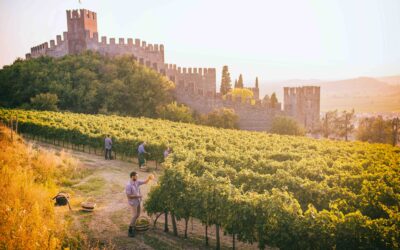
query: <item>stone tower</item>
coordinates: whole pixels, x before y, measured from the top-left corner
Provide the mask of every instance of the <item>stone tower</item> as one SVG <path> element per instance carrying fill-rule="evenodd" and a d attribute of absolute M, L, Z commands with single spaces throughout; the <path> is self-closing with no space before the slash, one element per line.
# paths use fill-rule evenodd
<path fill-rule="evenodd" d="M 314 86 L 307 86 L 303 87 L 291 87 L 293 88 L 285 87 L 284 90 L 284 110 L 285 114 L 294 118 L 305 128 L 308 130 L 313 130 L 316 126 L 319 121 L 320 117 L 320 87 Z"/>
<path fill-rule="evenodd" d="M 67 10 L 67 25 L 68 29 L 67 33 L 68 41 L 68 54 L 74 54 L 81 53 L 87 49 L 87 42 L 86 38 L 92 38 L 94 33 L 97 33 L 97 14 L 91 11 L 83 9 L 78 10 Z"/>

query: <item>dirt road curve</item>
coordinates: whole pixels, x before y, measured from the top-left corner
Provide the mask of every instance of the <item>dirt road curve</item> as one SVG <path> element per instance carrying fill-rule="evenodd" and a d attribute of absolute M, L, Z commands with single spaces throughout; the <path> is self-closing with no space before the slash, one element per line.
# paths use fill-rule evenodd
<path fill-rule="evenodd" d="M 209 248 L 204 246 L 204 226 L 200 223 L 194 220 L 189 223 L 189 239 L 183 239 L 182 235 L 184 228 L 184 221 L 178 222 L 178 231 L 181 237 L 176 237 L 168 233 L 162 232 L 164 220 L 162 215 L 156 228 L 143 233 L 139 233 L 135 238 L 131 238 L 127 237 L 127 232 L 128 226 L 131 216 L 124 190 L 125 186 L 129 180 L 129 172 L 136 171 L 139 175 L 139 179 L 146 179 L 151 172 L 155 175 L 155 180 L 147 185 L 141 186 L 141 191 L 145 200 L 152 185 L 156 183 L 161 173 L 160 168 L 155 172 L 155 165 L 151 163 L 148 164 L 150 172 L 140 172 L 136 162 L 128 162 L 117 160 L 106 160 L 101 156 L 66 149 L 48 144 L 36 142 L 30 142 L 46 150 L 53 151 L 57 154 L 66 153 L 79 160 L 79 164 L 90 170 L 90 174 L 79 182 L 67 187 L 65 190 L 72 194 L 71 203 L 74 211 L 69 212 L 66 207 L 59 207 L 57 212 L 66 214 L 67 219 L 69 219 L 77 229 L 85 232 L 92 239 L 96 239 L 101 242 L 112 242 L 116 249 L 213 249 L 215 246 L 215 228 L 209 229 L 210 244 Z M 91 213 L 80 211 L 80 204 L 88 198 L 96 200 L 97 206 L 94 212 Z M 222 238 L 221 239 L 223 249 L 231 249 L 231 236 L 227 235 L 225 237 L 221 231 Z M 237 249 L 257 249 L 256 244 L 252 245 L 237 243 Z M 170 224 L 170 232 L 172 227 Z"/>

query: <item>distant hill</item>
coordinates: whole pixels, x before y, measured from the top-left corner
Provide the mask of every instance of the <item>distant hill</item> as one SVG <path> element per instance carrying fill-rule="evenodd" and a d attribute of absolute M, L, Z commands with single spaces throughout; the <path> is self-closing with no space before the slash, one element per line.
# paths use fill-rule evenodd
<path fill-rule="evenodd" d="M 336 109 L 342 110 L 345 109 L 350 109 L 354 108 L 357 112 L 389 112 L 393 111 L 400 112 L 400 85 L 392 85 L 379 79 L 368 77 L 359 77 L 359 78 L 328 82 L 321 83 L 321 110 L 324 111 Z"/>
<path fill-rule="evenodd" d="M 323 81 L 315 79 L 305 80 L 296 79 L 272 83 L 273 82 L 267 82 L 262 84 L 262 98 L 266 92 L 269 96 L 272 92 L 276 92 L 279 100 L 283 102 L 283 87 L 287 86 L 290 87 L 312 85 L 321 86 L 321 111 L 325 111 L 337 109 L 341 110 L 354 108 L 358 112 L 400 112 L 400 76 L 390 76 L 377 78 L 369 77 L 363 77 L 333 81 Z"/>
<path fill-rule="evenodd" d="M 344 80 L 327 82 L 323 82 L 319 84 L 322 90 L 321 95 L 330 96 L 334 95 L 355 96 L 375 96 L 388 95 L 392 94 L 397 91 L 400 91 L 400 86 L 395 86 L 379 80 L 375 78 L 367 77 L 358 77 L 360 78 L 348 79 Z"/>
<path fill-rule="evenodd" d="M 400 85 L 400 75 L 395 76 L 382 77 L 376 78 L 383 82 L 385 82 L 392 85 Z"/>

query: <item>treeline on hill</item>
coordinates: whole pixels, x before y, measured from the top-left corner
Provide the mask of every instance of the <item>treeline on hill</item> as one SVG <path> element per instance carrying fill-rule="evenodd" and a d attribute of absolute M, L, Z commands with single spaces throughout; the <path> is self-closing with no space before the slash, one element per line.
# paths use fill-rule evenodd
<path fill-rule="evenodd" d="M 0 109 L 0 117 L 5 123 L 12 114 L 18 113 L 20 132 L 55 140 L 60 140 L 93 147 L 102 147 L 105 134 L 111 134 L 114 143 L 113 147 L 119 154 L 136 155 L 136 148 L 141 141 L 146 140 L 150 159 L 159 161 L 166 146 L 173 148 L 173 152 L 166 160 L 164 174 L 149 194 L 145 207 L 149 214 L 170 213 L 173 218 L 186 220 L 186 227 L 190 218 L 197 218 L 208 227 L 219 228 L 232 235 L 233 242 L 237 239 L 244 242 L 257 243 L 260 249 L 270 246 L 282 249 L 400 249 L 400 149 L 389 145 L 312 139 L 298 136 L 284 136 L 255 132 L 220 129 L 146 118 L 138 118 L 96 115 Z"/>
<path fill-rule="evenodd" d="M 44 99 L 47 92 L 50 99 L 57 95 L 58 102 L 57 106 L 62 110 L 85 113 L 102 113 L 113 112 L 126 115 L 155 117 L 156 107 L 171 102 L 172 98 L 173 83 L 150 69 L 140 65 L 130 56 L 110 58 L 89 51 L 79 55 L 68 55 L 59 59 L 48 57 L 42 57 L 30 60 L 16 60 L 13 65 L 4 67 L 0 72 L 0 84 L 2 91 L 0 95 L 0 104 L 5 107 L 26 107 L 32 102 Z"/>
<path fill-rule="evenodd" d="M 312 135 L 337 140 L 343 140 L 347 141 L 352 140 L 358 140 L 373 143 L 381 143 L 390 144 L 394 146 L 400 144 L 400 119 L 396 118 L 386 119 L 381 116 L 376 116 L 360 118 L 357 118 L 354 110 L 348 111 L 340 111 L 335 110 L 326 112 L 324 116 L 311 128 L 307 130 L 300 125 L 297 121 L 290 117 L 284 116 L 276 116 L 273 120 L 269 132 L 284 135 L 305 135 L 306 132 Z"/>
<path fill-rule="evenodd" d="M 175 103 L 173 97 L 174 83 L 155 71 L 139 64 L 132 56 L 108 57 L 90 51 L 77 55 L 68 55 L 61 58 L 42 57 L 29 60 L 17 60 L 11 65 L 0 70 L 0 106 L 10 108 L 20 107 L 25 109 L 48 110 L 66 110 L 74 112 L 96 114 L 111 114 L 126 115 L 138 117 L 142 116 L 154 118 L 160 118 L 227 128 L 237 128 L 238 116 L 231 110 L 224 109 L 218 110 L 209 115 L 197 115 L 189 107 Z"/>
<path fill-rule="evenodd" d="M 325 113 L 320 122 L 311 132 L 314 133 L 319 133 L 326 138 L 350 140 L 351 138 L 366 142 L 391 144 L 394 146 L 400 143 L 400 118 L 385 119 L 381 116 L 366 117 L 357 119 L 354 110 L 350 111 L 341 111 L 333 110 Z"/>

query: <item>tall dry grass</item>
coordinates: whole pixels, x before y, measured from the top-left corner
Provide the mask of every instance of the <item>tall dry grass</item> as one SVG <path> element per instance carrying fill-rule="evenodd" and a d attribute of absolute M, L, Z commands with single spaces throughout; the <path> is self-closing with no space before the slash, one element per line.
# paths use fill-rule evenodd
<path fill-rule="evenodd" d="M 53 153 L 37 149 L 24 143 L 21 137 L 15 136 L 11 142 L 10 129 L 0 125 L 0 249 L 96 249 L 97 247 L 90 246 L 86 237 L 73 231 L 65 221 L 63 217 L 55 213 L 53 197 L 58 191 L 58 183 L 78 178 L 83 173 L 74 159 L 64 154 L 57 155 Z"/>

